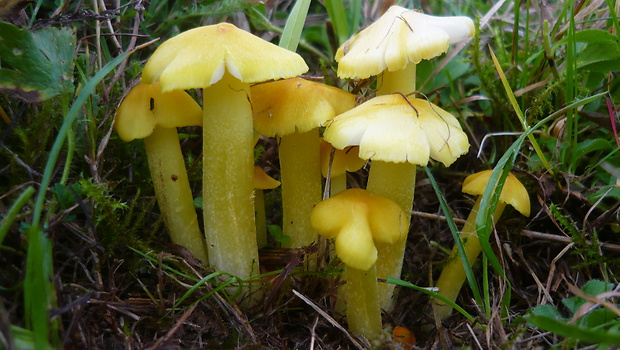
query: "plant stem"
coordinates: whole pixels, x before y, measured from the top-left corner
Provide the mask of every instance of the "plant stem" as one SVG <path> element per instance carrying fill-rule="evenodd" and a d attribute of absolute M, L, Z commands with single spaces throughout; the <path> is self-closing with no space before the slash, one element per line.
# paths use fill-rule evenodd
<path fill-rule="evenodd" d="M 203 164 L 203 203 L 205 232 L 210 263 L 217 269 L 245 279 L 258 274 L 258 253 L 254 209 L 253 166 L 253 123 L 251 106 L 249 100 L 250 93 L 249 84 L 240 81 L 226 72 L 220 81 L 204 89 Z"/>
<path fill-rule="evenodd" d="M 195 257 L 207 264 L 207 257 L 204 237 L 199 227 L 191 190 L 176 128 L 167 128 L 156 126 L 152 134 L 144 139 L 148 161 L 158 204 L 167 229 L 171 238 L 174 243 L 185 247 L 193 253 Z"/>
<path fill-rule="evenodd" d="M 410 214 L 412 207 L 415 188 L 416 172 L 416 165 L 409 163 L 394 163 L 388 162 L 372 161 L 368 180 L 367 189 L 370 193 L 388 198 L 394 201 L 405 211 L 406 215 L 404 219 L 408 222 L 410 221 Z M 378 278 L 385 279 L 389 276 L 400 278 L 406 243 L 406 237 L 399 242 L 395 244 L 376 242 L 376 246 L 378 251 L 377 267 L 377 274 Z M 385 283 L 381 283 L 378 288 L 379 297 L 382 309 L 390 310 L 392 306 L 392 298 L 394 291 L 395 285 Z"/>
<path fill-rule="evenodd" d="M 369 270 L 365 271 L 349 267 L 347 267 L 343 275 L 347 283 L 341 288 L 346 300 L 346 313 L 349 329 L 353 332 L 364 337 L 369 340 L 373 340 L 377 338 L 382 328 L 380 303 L 378 295 L 375 264 Z"/>
<path fill-rule="evenodd" d="M 306 133 L 295 133 L 282 136 L 279 151 L 281 174 L 283 214 L 283 233 L 291 237 L 290 244 L 286 247 L 297 248 L 310 245 L 318 240 L 318 234 L 312 227 L 310 220 L 311 213 L 314 205 L 322 200 L 322 181 L 320 163 L 320 145 L 319 130 L 316 128 Z"/>

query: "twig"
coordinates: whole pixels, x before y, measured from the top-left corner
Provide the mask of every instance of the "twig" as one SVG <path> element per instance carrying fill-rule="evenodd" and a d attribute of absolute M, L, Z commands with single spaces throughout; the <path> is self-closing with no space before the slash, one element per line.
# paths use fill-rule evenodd
<path fill-rule="evenodd" d="M 194 303 L 188 310 L 184 312 L 182 316 L 177 320 L 171 329 L 167 332 L 165 336 L 161 337 L 151 346 L 146 349 L 148 350 L 152 350 L 160 348 L 164 342 L 168 341 L 179 329 L 187 319 L 191 315 L 199 303 Z"/>

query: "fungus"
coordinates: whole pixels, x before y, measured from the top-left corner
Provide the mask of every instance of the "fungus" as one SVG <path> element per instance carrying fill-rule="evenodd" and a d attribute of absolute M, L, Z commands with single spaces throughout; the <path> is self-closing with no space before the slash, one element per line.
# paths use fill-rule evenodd
<path fill-rule="evenodd" d="M 394 200 L 406 213 L 406 219 L 409 223 L 415 187 L 416 165 L 426 165 L 430 157 L 448 166 L 460 156 L 468 151 L 469 145 L 465 134 L 454 116 L 426 100 L 405 97 L 401 94 L 390 94 L 376 97 L 336 117 L 328 124 L 323 138 L 339 150 L 348 146 L 359 145 L 359 157 L 363 159 L 371 159 L 371 164 L 367 187 L 368 192 Z M 377 273 L 379 278 L 385 279 L 389 276 L 399 277 L 401 272 L 406 240 L 394 245 L 378 244 L 379 256 L 377 264 Z M 382 307 L 391 310 L 391 301 L 394 288 L 394 284 L 380 284 L 379 289 Z"/>
<path fill-rule="evenodd" d="M 462 191 L 467 194 L 479 196 L 464 225 L 460 234 L 460 238 L 463 242 L 464 251 L 470 265 L 474 263 L 482 248 L 476 231 L 475 224 L 482 197 L 493 170 L 487 170 L 470 175 L 464 180 Z M 504 184 L 493 215 L 493 222 L 497 222 L 507 204 L 511 205 L 524 216 L 530 216 L 530 200 L 527 190 L 513 174 L 509 172 Z M 466 278 L 463 263 L 455 245 L 447 261 L 436 284 L 439 289 L 438 293 L 454 302 Z M 435 317 L 438 321 L 443 320 L 451 315 L 452 307 L 435 298 L 432 303 Z"/>
<path fill-rule="evenodd" d="M 343 90 L 323 84 L 299 78 L 294 78 L 254 85 L 251 89 L 254 114 L 254 127 L 257 132 L 268 137 L 280 137 L 278 153 L 279 154 L 282 189 L 283 221 L 283 233 L 291 238 L 288 247 L 295 248 L 309 245 L 317 241 L 317 235 L 310 223 L 310 216 L 313 206 L 322 199 L 322 182 L 320 166 L 320 142 L 319 127 L 327 121 L 355 106 L 355 96 Z"/>
<path fill-rule="evenodd" d="M 216 268 L 244 279 L 259 272 L 253 197 L 253 134 L 250 83 L 297 76 L 309 69 L 300 55 L 281 48 L 227 23 L 222 23 L 193 29 L 182 33 L 161 44 L 148 61 L 143 71 L 142 79 L 146 82 L 160 81 L 163 91 L 197 88 L 203 88 L 203 206 L 205 233 L 210 261 Z"/>
<path fill-rule="evenodd" d="M 204 237 L 198 226 L 198 221 L 176 127 L 202 125 L 202 111 L 199 105 L 184 91 L 161 92 L 160 83 L 152 84 L 139 83 L 129 91 L 120 104 L 115 116 L 114 127 L 122 140 L 127 142 L 137 139 L 144 139 L 148 162 L 153 182 L 157 202 L 164 219 L 165 225 L 173 242 L 185 247 L 206 264 L 207 258 Z"/>
<path fill-rule="evenodd" d="M 395 244 L 404 240 L 408 228 L 407 215 L 398 205 L 389 199 L 373 195 L 362 189 L 355 188 L 345 190 L 328 199 L 317 204 L 312 212 L 311 218 L 312 226 L 323 236 L 328 239 L 335 238 L 335 251 L 339 258 L 346 266 L 346 270 L 343 276 L 346 282 L 340 291 L 346 303 L 346 314 L 350 330 L 369 339 L 375 339 L 381 330 L 381 310 L 377 292 L 377 286 L 375 266 L 377 259 L 377 250 L 374 242 L 382 242 L 386 244 Z"/>
<path fill-rule="evenodd" d="M 259 166 L 254 166 L 254 177 L 255 199 L 255 209 L 257 237 L 257 243 L 259 248 L 265 246 L 267 243 L 266 218 L 264 196 L 264 190 L 270 189 L 274 189 L 280 186 L 280 182 L 271 177 Z"/>
<path fill-rule="evenodd" d="M 324 178 L 330 177 L 330 196 L 346 189 L 346 180 L 347 172 L 354 172 L 363 167 L 366 162 L 367 161 L 358 157 L 359 146 L 354 146 L 346 147 L 342 150 L 334 149 L 330 143 L 326 141 L 323 141 L 320 148 L 321 172 Z M 332 150 L 334 150 L 333 160 L 331 157 Z"/>
<path fill-rule="evenodd" d="M 342 78 L 353 78 L 364 79 L 374 75 L 380 75 L 377 95 L 399 92 L 408 95 L 416 91 L 416 66 L 422 59 L 430 59 L 445 53 L 450 45 L 470 37 L 474 34 L 474 23 L 470 18 L 461 16 L 452 16 L 442 17 L 432 16 L 398 6 L 391 6 L 378 20 L 352 37 L 338 49 L 335 58 L 338 63 L 338 76 Z"/>

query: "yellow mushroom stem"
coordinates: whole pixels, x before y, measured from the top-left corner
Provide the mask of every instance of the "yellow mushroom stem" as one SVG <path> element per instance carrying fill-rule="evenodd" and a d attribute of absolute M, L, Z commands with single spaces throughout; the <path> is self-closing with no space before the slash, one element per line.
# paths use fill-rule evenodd
<path fill-rule="evenodd" d="M 310 245 L 318 240 L 318 234 L 311 224 L 310 218 L 314 205 L 322 200 L 322 183 L 320 163 L 320 143 L 319 130 L 316 128 L 304 133 L 294 133 L 282 136 L 279 148 L 279 156 L 281 171 L 283 218 L 283 233 L 291 238 L 290 242 L 287 247 L 297 248 Z"/>
<path fill-rule="evenodd" d="M 372 194 L 388 198 L 395 202 L 405 213 L 403 217 L 407 224 L 406 227 L 409 227 L 415 189 L 416 173 L 416 165 L 407 162 L 397 163 L 378 161 L 372 161 L 368 179 L 367 190 Z M 381 279 L 386 279 L 390 276 L 400 279 L 407 238 L 393 244 L 377 242 L 376 245 L 378 253 L 377 266 L 377 276 Z M 378 291 L 381 307 L 386 310 L 391 310 L 393 303 L 393 299 L 395 284 L 380 283 L 378 287 Z"/>
<path fill-rule="evenodd" d="M 224 271 L 244 279 L 259 274 L 254 205 L 253 168 L 253 122 L 251 106 L 249 101 L 250 93 L 249 84 L 240 81 L 225 71 L 223 78 L 204 90 L 203 163 L 203 203 L 205 232 L 210 263 L 218 270 Z"/>
<path fill-rule="evenodd" d="M 416 73 L 417 65 L 410 61 L 405 68 L 401 70 L 393 71 L 386 70 L 379 76 L 377 86 L 378 88 L 377 95 L 384 95 L 392 93 L 401 93 L 404 95 L 409 97 L 416 89 Z"/>
<path fill-rule="evenodd" d="M 194 205 L 185 165 L 176 128 L 168 128 L 156 126 L 151 135 L 144 139 L 148 162 L 153 182 L 157 202 L 164 219 L 165 224 L 174 243 L 185 247 L 206 264 L 207 258 L 204 237 L 198 226 L 197 215 Z"/>
<path fill-rule="evenodd" d="M 346 313 L 349 330 L 370 340 L 377 339 L 382 328 L 381 311 L 377 291 L 377 281 L 375 264 L 369 270 L 361 270 L 347 266 L 343 275 L 343 279 L 347 282 L 338 290 L 346 300 Z"/>
<path fill-rule="evenodd" d="M 438 293 L 451 301 L 455 301 L 466 278 L 463 262 L 456 245 L 452 251 L 435 286 L 439 289 Z M 460 237 L 463 243 L 464 251 L 470 266 L 475 262 L 482 249 L 475 227 L 476 220 L 479 209 L 482 196 L 479 196 L 462 229 Z M 445 319 L 451 315 L 453 308 L 437 299 L 433 299 L 433 309 L 436 321 Z M 493 214 L 492 222 L 495 223 L 500 217 L 507 203 L 500 200 L 497 204 L 496 208 Z"/>

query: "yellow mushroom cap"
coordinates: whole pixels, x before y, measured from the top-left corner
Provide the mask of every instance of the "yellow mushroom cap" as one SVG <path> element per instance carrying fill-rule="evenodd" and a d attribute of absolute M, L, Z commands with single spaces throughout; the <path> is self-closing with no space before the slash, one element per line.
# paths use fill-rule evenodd
<path fill-rule="evenodd" d="M 474 32 L 474 23 L 469 17 L 457 16 L 440 17 L 427 15 L 398 6 L 392 6 L 375 22 L 355 35 L 338 49 L 335 58 L 339 63 L 338 68 L 338 76 L 342 78 L 367 78 L 372 75 L 377 75 L 385 70 L 394 71 L 403 70 L 409 62 L 416 64 L 425 59 L 430 59 L 446 52 L 449 45 L 473 36 Z"/>
<path fill-rule="evenodd" d="M 347 171 L 354 172 L 360 169 L 367 161 L 358 157 L 359 150 L 359 146 L 350 146 L 340 150 L 341 149 L 336 149 L 334 154 L 333 161 L 331 165 L 331 176 L 333 177 L 345 174 Z M 320 152 L 321 166 L 321 170 L 323 177 L 327 177 L 328 170 L 332 146 L 330 143 L 323 140 L 321 144 Z"/>
<path fill-rule="evenodd" d="M 426 100 L 414 98 L 407 98 L 401 94 L 389 94 L 376 97 L 334 118 L 328 125 L 324 134 L 324 139 L 340 150 L 348 146 L 359 145 L 359 158 L 392 162 L 408 162 L 420 165 L 426 165 L 430 157 L 448 166 L 460 156 L 468 152 L 469 146 L 468 139 L 454 116 Z"/>
<path fill-rule="evenodd" d="M 251 83 L 296 76 L 307 71 L 308 67 L 301 56 L 293 52 L 279 47 L 228 23 L 220 24 L 205 26 L 186 31 L 166 41 L 159 46 L 148 61 L 143 71 L 142 78 L 144 82 L 152 82 L 161 81 L 164 91 L 208 87 L 221 79 L 226 70 L 242 82 Z"/>
<path fill-rule="evenodd" d="M 519 180 L 511 173 L 509 173 L 505 181 L 499 200 L 507 204 L 511 205 L 524 216 L 530 216 L 530 199 L 527 190 Z M 482 195 L 484 192 L 493 170 L 486 170 L 471 175 L 466 178 L 463 183 L 462 192 L 472 195 Z"/>
<path fill-rule="evenodd" d="M 304 133 L 320 126 L 330 119 L 354 107 L 355 103 L 355 95 L 341 89 L 316 82 L 309 81 L 301 78 L 293 78 L 283 80 L 258 84 L 251 87 L 252 103 L 254 114 L 254 128 L 261 134 L 269 137 L 289 135 L 295 132 Z"/>
<path fill-rule="evenodd" d="M 274 189 L 280 185 L 280 181 L 276 180 L 271 177 L 259 166 L 254 166 L 254 188 L 263 190 L 268 189 Z"/>
<path fill-rule="evenodd" d="M 362 270 L 368 270 L 377 260 L 377 250 L 373 241 L 394 244 L 406 238 L 408 227 L 405 212 L 394 202 L 386 198 L 374 195 L 362 189 L 355 188 L 345 190 L 332 197 L 317 204 L 312 211 L 311 218 L 312 226 L 323 236 L 327 238 L 335 238 L 335 246 L 337 255 L 348 266 Z"/>
<path fill-rule="evenodd" d="M 137 139 L 141 139 L 150 136 L 156 126 L 168 128 L 188 126 L 202 126 L 202 109 L 192 97 L 182 90 L 162 93 L 160 83 L 148 84 L 140 82 L 125 95 L 118 108 L 115 117 L 114 127 L 122 140 L 127 142 Z"/>

